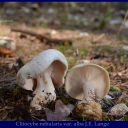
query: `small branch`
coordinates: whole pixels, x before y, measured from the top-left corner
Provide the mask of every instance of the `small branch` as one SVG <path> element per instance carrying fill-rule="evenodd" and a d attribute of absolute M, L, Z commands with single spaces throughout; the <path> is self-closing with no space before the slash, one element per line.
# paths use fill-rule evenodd
<path fill-rule="evenodd" d="M 34 36 L 42 41 L 44 41 L 45 39 L 46 43 L 51 44 L 52 43 L 65 45 L 66 44 L 72 45 L 73 40 L 69 39 L 60 39 L 50 38 L 44 35 L 35 33 L 36 32 L 32 32 L 27 30 L 15 29 L 12 28 L 11 31 L 25 33 L 26 34 L 30 34 L 28 35 Z"/>
<path fill-rule="evenodd" d="M 117 34 L 117 37 L 121 31 L 123 27 L 123 25 L 128 15 L 128 9 L 123 20 L 122 25 L 121 25 Z"/>

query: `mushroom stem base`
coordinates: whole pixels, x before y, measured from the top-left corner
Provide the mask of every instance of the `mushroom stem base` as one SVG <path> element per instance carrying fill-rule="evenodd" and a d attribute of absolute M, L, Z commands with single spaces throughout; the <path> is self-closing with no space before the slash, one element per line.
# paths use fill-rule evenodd
<path fill-rule="evenodd" d="M 84 100 L 84 101 L 79 102 L 76 107 L 76 112 L 79 118 L 82 118 L 86 120 L 102 120 L 102 112 L 101 105 L 100 104 L 93 101 L 88 101 Z"/>
<path fill-rule="evenodd" d="M 34 96 L 33 100 L 31 102 L 31 107 L 33 107 L 37 110 L 40 110 L 46 106 L 46 105 L 52 101 L 54 101 L 56 99 L 56 95 L 55 90 L 51 77 L 51 68 L 48 68 L 46 71 L 39 75 L 38 74 L 37 81 L 37 86 L 34 92 L 33 91 Z"/>

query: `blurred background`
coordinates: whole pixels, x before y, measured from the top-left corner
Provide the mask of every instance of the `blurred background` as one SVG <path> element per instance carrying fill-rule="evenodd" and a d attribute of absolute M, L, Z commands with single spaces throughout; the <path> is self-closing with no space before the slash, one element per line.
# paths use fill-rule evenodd
<path fill-rule="evenodd" d="M 49 38 L 66 39 L 74 39 L 72 46 L 74 51 L 78 48 L 81 49 L 81 47 L 90 51 L 89 48 L 93 46 L 103 45 L 112 46 L 127 45 L 128 31 L 127 33 L 128 25 L 128 16 L 127 18 L 128 12 L 127 13 L 128 6 L 128 2 L 39 2 L 41 3 L 35 2 L 5 2 L 7 3 L 1 2 L 0 5 L 0 36 L 7 36 L 15 39 L 17 43 L 16 42 L 16 47 L 17 53 L 20 57 L 24 57 L 24 50 L 27 52 L 31 52 L 29 56 L 31 57 L 44 49 L 53 48 L 61 49 L 63 51 L 71 49 L 60 46 L 62 48 L 58 48 L 55 44 L 55 46 L 51 45 L 46 45 L 46 42 L 50 42 L 52 45 L 51 41 L 41 40 L 34 35 L 24 33 L 19 31 L 20 30 L 28 30 L 37 34 L 42 34 Z M 29 46 L 30 51 L 25 49 Z M 18 29 L 16 32 L 11 29 Z M 43 44 L 38 42 L 44 42 Z M 127 47 L 123 48 L 127 50 Z M 27 61 L 28 56 L 25 60 Z M 28 54 L 30 53 L 25 53 Z"/>
<path fill-rule="evenodd" d="M 55 28 L 80 29 L 86 30 L 89 29 L 104 29 L 111 26 L 116 28 L 121 25 L 122 22 L 126 14 L 126 12 L 128 8 L 128 3 L 120 2 L 77 2 L 58 2 L 60 3 L 54 2 L 44 2 L 38 3 L 28 2 L 22 3 L 24 2 L 15 3 L 17 2 L 10 2 L 6 3 L 0 3 L 0 15 L 2 19 L 11 19 L 16 23 L 23 23 L 28 25 L 44 27 L 48 27 L 49 26 Z M 126 29 L 128 27 L 127 18 L 123 24 Z"/>

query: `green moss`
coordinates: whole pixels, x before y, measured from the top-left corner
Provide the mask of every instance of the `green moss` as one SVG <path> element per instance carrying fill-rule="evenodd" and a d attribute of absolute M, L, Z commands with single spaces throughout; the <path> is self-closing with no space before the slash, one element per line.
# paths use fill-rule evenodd
<path fill-rule="evenodd" d="M 102 120 L 105 121 L 114 121 L 115 120 L 114 116 L 108 115 L 106 114 L 108 113 L 103 113 L 103 115 Z"/>
<path fill-rule="evenodd" d="M 123 118 L 124 121 L 128 121 L 128 114 L 126 114 Z"/>
<path fill-rule="evenodd" d="M 20 90 L 17 88 L 16 87 L 13 91 L 13 94 L 16 95 L 20 93 Z"/>
<path fill-rule="evenodd" d="M 105 121 L 109 120 L 109 118 L 107 114 L 105 113 L 103 113 L 103 115 L 102 120 Z"/>
<path fill-rule="evenodd" d="M 117 87 L 113 85 L 110 85 L 110 91 L 122 92 L 121 91 L 118 87 Z"/>
<path fill-rule="evenodd" d="M 82 49 L 79 49 L 79 52 L 81 56 L 81 58 L 85 58 L 88 54 L 88 50 L 84 48 L 80 48 Z"/>
<path fill-rule="evenodd" d="M 69 104 L 69 102 L 67 98 L 65 97 L 61 97 L 61 101 L 65 104 Z"/>
<path fill-rule="evenodd" d="M 57 50 L 58 50 L 64 54 L 72 54 L 74 52 L 72 46 L 68 45 L 64 45 L 60 44 L 57 48 Z"/>
<path fill-rule="evenodd" d="M 77 61 L 78 60 L 72 57 L 68 57 L 67 60 L 69 68 L 70 69 L 74 66 Z"/>

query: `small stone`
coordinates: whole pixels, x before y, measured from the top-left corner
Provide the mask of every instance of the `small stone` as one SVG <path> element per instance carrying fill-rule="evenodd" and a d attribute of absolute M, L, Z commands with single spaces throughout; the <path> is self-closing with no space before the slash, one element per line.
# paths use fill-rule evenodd
<path fill-rule="evenodd" d="M 111 114 L 116 115 L 124 115 L 127 111 L 128 113 L 128 107 L 124 104 L 118 104 L 114 106 L 113 106 L 110 111 Z"/>

